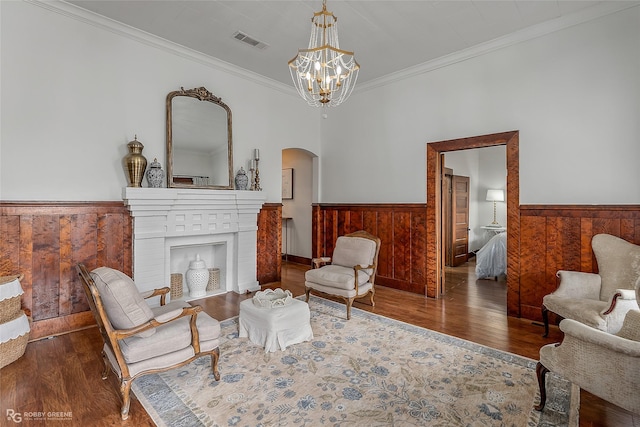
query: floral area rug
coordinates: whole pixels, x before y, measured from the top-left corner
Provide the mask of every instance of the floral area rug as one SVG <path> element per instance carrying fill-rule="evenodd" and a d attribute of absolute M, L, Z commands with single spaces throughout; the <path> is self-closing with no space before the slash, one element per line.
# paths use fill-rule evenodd
<path fill-rule="evenodd" d="M 547 377 L 547 404 L 542 414 L 532 409 L 539 400 L 535 361 L 353 308 L 350 321 L 345 320 L 346 306 L 313 296 L 309 303 L 314 339 L 274 353 L 268 353 L 245 338 L 238 338 L 238 317 L 222 322 L 219 369 L 222 377 L 216 382 L 211 373 L 210 357 L 202 357 L 188 365 L 168 372 L 141 377 L 133 382 L 133 391 L 157 425 L 162 426 L 404 426 L 572 426 L 578 424 L 579 388 L 550 373 Z"/>

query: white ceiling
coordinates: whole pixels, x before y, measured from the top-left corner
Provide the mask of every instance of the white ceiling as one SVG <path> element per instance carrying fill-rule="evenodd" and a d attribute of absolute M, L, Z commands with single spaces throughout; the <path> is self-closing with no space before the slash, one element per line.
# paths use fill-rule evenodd
<path fill-rule="evenodd" d="M 354 51 L 361 68 L 358 81 L 362 83 L 466 49 L 538 24 L 554 20 L 601 6 L 602 1 L 546 0 L 525 1 L 521 0 L 441 0 L 386 1 L 378 0 L 327 0 L 327 9 L 337 15 L 341 49 Z M 242 0 L 228 1 L 206 0 L 195 1 L 139 0 L 77 0 L 68 2 L 104 16 L 283 83 L 292 84 L 287 61 L 295 56 L 298 49 L 308 47 L 312 13 L 322 9 L 321 0 Z M 233 38 L 235 31 L 240 31 L 268 45 L 264 50 L 254 48 Z M 635 2 L 615 2 L 622 8 Z"/>

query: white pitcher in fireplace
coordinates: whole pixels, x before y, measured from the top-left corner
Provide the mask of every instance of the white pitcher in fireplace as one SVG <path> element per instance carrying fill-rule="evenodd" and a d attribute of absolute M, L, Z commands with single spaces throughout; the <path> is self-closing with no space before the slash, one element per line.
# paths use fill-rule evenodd
<path fill-rule="evenodd" d="M 200 255 L 196 254 L 196 259 L 190 262 L 189 267 L 185 275 L 186 281 L 190 292 L 190 296 L 196 298 L 206 296 L 206 289 L 209 278 L 209 272 L 204 261 L 200 259 Z"/>

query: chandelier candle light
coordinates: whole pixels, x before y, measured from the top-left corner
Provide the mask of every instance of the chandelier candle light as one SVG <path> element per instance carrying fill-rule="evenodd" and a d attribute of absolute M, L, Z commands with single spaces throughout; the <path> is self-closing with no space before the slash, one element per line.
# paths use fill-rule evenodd
<path fill-rule="evenodd" d="M 323 0 L 322 11 L 315 12 L 311 19 L 312 23 L 311 35 L 308 49 L 298 49 L 298 55 L 288 62 L 294 84 L 298 92 L 307 102 L 310 106 L 317 106 L 330 107 L 339 105 L 349 97 L 355 85 L 360 67 L 356 61 L 353 52 L 339 49 L 337 17 L 326 9 L 326 0 Z"/>

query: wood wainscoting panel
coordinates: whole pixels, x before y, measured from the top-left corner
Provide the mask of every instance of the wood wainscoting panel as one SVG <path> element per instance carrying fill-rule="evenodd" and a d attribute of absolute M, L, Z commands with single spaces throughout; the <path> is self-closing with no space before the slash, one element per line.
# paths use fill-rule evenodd
<path fill-rule="evenodd" d="M 542 319 L 541 312 L 542 298 L 556 289 L 558 284 L 556 274 L 558 270 L 566 270 L 588 272 L 597 272 L 598 268 L 596 259 L 591 247 L 591 240 L 594 235 L 604 233 L 617 236 L 635 244 L 640 244 L 640 205 L 600 205 L 596 206 L 570 205 L 551 206 L 531 205 L 522 205 L 520 209 L 521 220 L 520 263 L 521 274 L 520 279 L 521 317 L 538 321 Z"/>
<path fill-rule="evenodd" d="M 280 280 L 282 261 L 281 257 L 282 247 L 282 204 L 278 203 L 264 203 L 260 211 L 258 217 L 257 248 L 257 279 L 260 285 L 276 282 Z"/>
<path fill-rule="evenodd" d="M 129 212 L 122 202 L 0 202 L 0 275 L 25 274 L 21 284 L 24 291 L 22 307 L 30 312 L 33 321 L 30 336 L 32 340 L 89 326 L 95 323 L 84 294 L 84 290 L 75 270 L 75 263 L 84 262 L 90 270 L 99 266 L 106 266 L 120 270 L 132 276 L 132 222 Z"/>
<path fill-rule="evenodd" d="M 313 204 L 313 231 L 313 257 L 332 256 L 337 237 L 359 230 L 364 230 L 381 238 L 376 284 L 425 295 L 426 289 L 426 205 L 422 204 Z"/>
<path fill-rule="evenodd" d="M 84 262 L 90 269 L 103 265 L 118 269 L 132 276 L 132 219 L 122 202 L 109 202 L 0 202 L 0 275 L 24 274 L 22 306 L 30 311 L 33 320 L 31 338 L 35 339 L 67 332 L 94 324 L 75 270 L 75 263 Z M 508 271 L 520 297 L 507 303 L 517 303 L 508 313 L 532 320 L 541 320 L 542 297 L 557 288 L 556 271 L 562 269 L 597 273 L 597 264 L 591 248 L 591 238 L 598 233 L 611 234 L 640 245 L 640 205 L 601 205 L 597 206 L 557 205 L 524 205 L 519 207 L 520 232 L 516 244 L 509 247 L 509 251 L 517 251 L 518 267 Z M 362 229 L 380 237 L 382 241 L 377 281 L 380 285 L 425 295 L 427 282 L 427 210 L 424 204 L 314 204 L 312 212 L 313 256 L 331 256 L 338 236 Z M 278 282 L 281 276 L 281 203 L 264 204 L 258 217 L 257 276 L 260 284 Z"/>

